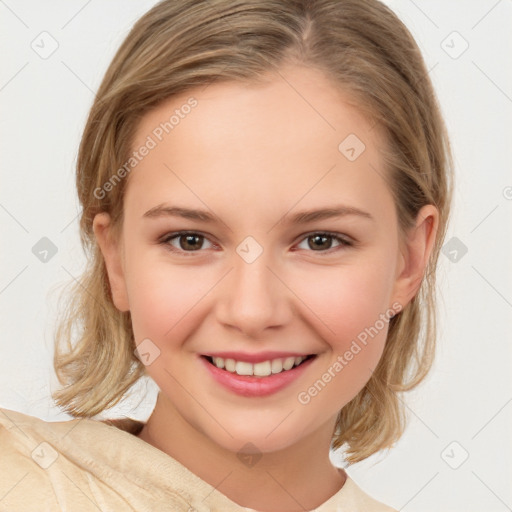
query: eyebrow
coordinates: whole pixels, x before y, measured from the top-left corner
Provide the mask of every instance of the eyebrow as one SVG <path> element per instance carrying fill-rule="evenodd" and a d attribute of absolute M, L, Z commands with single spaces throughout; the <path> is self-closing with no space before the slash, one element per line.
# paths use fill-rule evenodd
<path fill-rule="evenodd" d="M 326 219 L 343 217 L 348 216 L 356 216 L 368 219 L 374 221 L 374 217 L 369 213 L 354 207 L 342 205 L 338 205 L 330 207 L 300 211 L 288 218 L 288 223 L 295 224 L 304 224 Z M 178 217 L 193 220 L 213 223 L 218 219 L 207 210 L 188 209 L 190 208 L 172 206 L 161 204 L 152 208 L 143 214 L 143 218 Z M 285 215 L 283 220 L 289 216 Z"/>

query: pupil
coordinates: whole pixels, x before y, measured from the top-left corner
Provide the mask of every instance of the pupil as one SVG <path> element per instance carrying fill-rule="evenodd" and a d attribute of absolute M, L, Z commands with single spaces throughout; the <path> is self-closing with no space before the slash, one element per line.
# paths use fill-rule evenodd
<path fill-rule="evenodd" d="M 320 245 L 322 244 L 322 240 L 325 246 L 325 241 L 328 241 L 330 237 L 326 235 L 315 235 L 311 237 L 315 242 L 313 243 L 316 244 L 316 242 L 320 240 Z M 310 247 L 314 249 L 315 247 L 318 248 L 319 246 L 318 244 L 312 246 L 310 243 Z M 330 244 L 328 243 L 327 242 L 327 247 L 322 247 L 328 249 Z"/>
<path fill-rule="evenodd" d="M 185 235 L 181 238 L 183 239 L 184 237 L 186 241 L 184 245 L 183 243 L 180 244 L 182 249 L 197 249 L 198 247 L 194 247 L 194 241 L 196 241 L 196 245 L 198 244 L 197 241 L 198 239 L 203 238 L 197 235 Z M 199 246 L 200 246 L 200 240 L 199 242 Z"/>

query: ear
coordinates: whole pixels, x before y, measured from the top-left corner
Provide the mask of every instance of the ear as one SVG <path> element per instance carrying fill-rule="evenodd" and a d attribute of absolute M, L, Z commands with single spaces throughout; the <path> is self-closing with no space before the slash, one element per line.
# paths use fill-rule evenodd
<path fill-rule="evenodd" d="M 118 310 L 124 312 L 129 311 L 129 304 L 123 265 L 123 257 L 122 244 L 113 235 L 110 215 L 104 211 L 94 216 L 93 223 L 93 230 L 104 259 L 106 267 L 114 304 Z"/>
<path fill-rule="evenodd" d="M 415 225 L 406 234 L 405 239 L 401 244 L 397 273 L 392 299 L 402 305 L 402 310 L 412 300 L 419 290 L 436 238 L 439 222 L 439 213 L 437 208 L 433 205 L 429 204 L 422 207 L 418 213 Z"/>

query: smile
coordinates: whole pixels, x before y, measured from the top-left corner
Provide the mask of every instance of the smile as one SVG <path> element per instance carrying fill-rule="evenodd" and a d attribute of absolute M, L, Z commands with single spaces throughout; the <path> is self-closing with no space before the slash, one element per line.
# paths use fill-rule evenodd
<path fill-rule="evenodd" d="M 263 397 L 271 395 L 282 390 L 298 379 L 317 358 L 317 354 L 263 353 L 256 355 L 226 352 L 208 355 L 203 354 L 199 359 L 213 380 L 224 388 L 235 394 L 247 397 Z"/>
<path fill-rule="evenodd" d="M 216 366 L 216 367 L 241 376 L 251 376 L 264 377 L 290 370 L 298 366 L 310 356 L 290 356 L 292 357 L 271 359 L 253 364 L 245 361 L 238 361 L 232 358 L 212 357 L 208 358 L 209 362 Z"/>

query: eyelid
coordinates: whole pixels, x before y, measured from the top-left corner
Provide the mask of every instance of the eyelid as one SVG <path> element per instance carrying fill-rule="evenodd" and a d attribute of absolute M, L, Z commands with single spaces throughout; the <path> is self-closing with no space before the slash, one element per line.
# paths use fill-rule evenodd
<path fill-rule="evenodd" d="M 341 249 L 345 249 L 355 246 L 357 242 L 353 238 L 341 233 L 318 230 L 302 234 L 297 240 L 294 245 L 302 242 L 315 235 L 322 235 L 327 236 L 339 242 L 339 245 L 323 251 L 316 251 L 310 250 L 306 252 L 316 253 L 321 256 L 331 254 Z M 198 235 L 209 241 L 213 246 L 218 245 L 211 241 L 208 235 L 199 231 L 185 230 L 183 231 L 169 232 L 158 239 L 158 243 L 166 246 L 173 253 L 186 256 L 192 256 L 196 253 L 204 252 L 204 250 L 190 251 L 186 251 L 178 249 L 170 245 L 170 241 L 181 236 L 192 235 Z"/>

